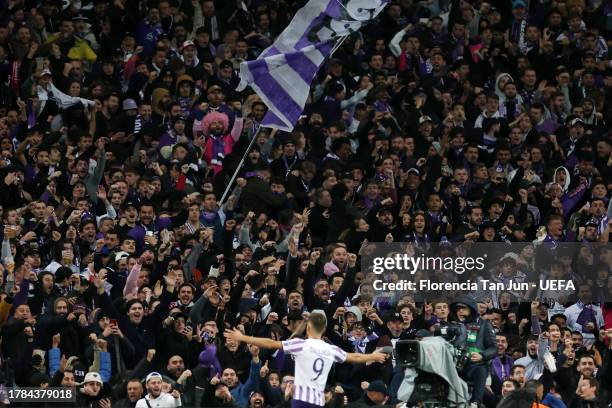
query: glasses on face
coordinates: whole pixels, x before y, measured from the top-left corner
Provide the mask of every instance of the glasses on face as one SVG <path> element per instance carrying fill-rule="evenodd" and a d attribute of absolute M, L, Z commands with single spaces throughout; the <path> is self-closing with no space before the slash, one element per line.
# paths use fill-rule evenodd
<path fill-rule="evenodd" d="M 285 384 L 293 384 L 294 382 L 294 380 L 283 380 L 282 383 Z"/>

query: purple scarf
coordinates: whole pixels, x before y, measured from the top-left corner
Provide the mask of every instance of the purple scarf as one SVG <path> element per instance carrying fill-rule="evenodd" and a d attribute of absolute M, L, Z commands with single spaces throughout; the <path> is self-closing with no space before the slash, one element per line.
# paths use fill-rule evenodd
<path fill-rule="evenodd" d="M 221 365 L 216 355 L 217 350 L 215 344 L 209 344 L 205 346 L 205 348 L 199 355 L 199 363 L 204 367 L 209 367 L 210 371 L 210 378 L 214 378 L 217 374 L 221 375 L 222 371 Z"/>
<path fill-rule="evenodd" d="M 212 145 L 213 149 L 211 159 L 213 162 L 217 162 L 218 165 L 222 165 L 222 161 L 224 157 L 224 151 L 225 153 L 224 144 L 224 139 L 223 135 L 217 135 L 211 132 L 209 136 L 212 140 Z"/>
<path fill-rule="evenodd" d="M 214 221 L 217 216 L 217 212 L 202 211 L 201 216 L 201 218 L 207 221 Z"/>
<path fill-rule="evenodd" d="M 584 327 L 590 322 L 594 323 L 596 328 L 597 326 L 594 310 L 593 312 L 593 310 L 592 305 L 588 304 L 590 305 L 583 305 L 583 308 L 576 320 L 576 323 L 581 325 L 583 328 L 583 334 L 585 331 Z"/>
<path fill-rule="evenodd" d="M 495 373 L 498 379 L 503 380 L 510 375 L 510 372 L 513 365 L 514 361 L 510 356 L 504 354 L 505 359 L 505 363 L 502 364 L 501 357 L 497 356 L 492 361 L 492 365 Z"/>

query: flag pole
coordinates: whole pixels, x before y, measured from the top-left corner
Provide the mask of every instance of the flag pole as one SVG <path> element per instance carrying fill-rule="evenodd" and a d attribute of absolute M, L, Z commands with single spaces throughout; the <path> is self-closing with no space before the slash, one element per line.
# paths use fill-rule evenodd
<path fill-rule="evenodd" d="M 330 53 L 330 59 L 334 54 L 342 45 L 349 36 L 350 35 L 346 35 L 340 38 L 340 39 L 334 46 Z"/>
<path fill-rule="evenodd" d="M 242 158 L 230 180 L 223 194 L 219 203 L 219 207 L 221 207 L 225 201 L 228 196 L 234 182 L 243 165 L 246 158 L 254 144 L 262 127 L 259 125 L 250 143 L 242 157 Z M 349 35 L 347 35 L 340 38 L 331 50 L 329 58 L 331 58 L 336 51 L 340 48 Z"/>
<path fill-rule="evenodd" d="M 246 158 L 254 144 L 262 127 L 260 124 L 257 129 L 250 142 L 238 165 L 223 194 L 219 203 L 219 207 L 221 207 L 228 195 L 235 180 L 243 165 Z"/>

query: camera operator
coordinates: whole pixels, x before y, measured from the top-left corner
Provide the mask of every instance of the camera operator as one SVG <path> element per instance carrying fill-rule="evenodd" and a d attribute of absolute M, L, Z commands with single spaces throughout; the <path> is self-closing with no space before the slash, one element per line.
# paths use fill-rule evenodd
<path fill-rule="evenodd" d="M 467 337 L 464 347 L 467 351 L 468 355 L 468 360 L 460 374 L 466 381 L 473 383 L 473 390 L 470 401 L 473 407 L 482 402 L 485 389 L 486 380 L 489 373 L 491 361 L 496 355 L 497 351 L 496 337 L 490 322 L 479 317 L 477 304 L 473 299 L 467 296 L 460 296 L 450 307 L 452 315 L 460 322 L 464 324 L 467 331 Z"/>

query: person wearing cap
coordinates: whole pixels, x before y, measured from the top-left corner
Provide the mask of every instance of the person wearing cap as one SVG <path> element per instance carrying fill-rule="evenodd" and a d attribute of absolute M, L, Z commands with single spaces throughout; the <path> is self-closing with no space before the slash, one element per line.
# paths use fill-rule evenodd
<path fill-rule="evenodd" d="M 161 374 L 157 372 L 150 372 L 145 379 L 145 383 L 147 394 L 136 403 L 135 408 L 173 408 L 182 406 L 181 396 L 178 390 L 174 390 L 170 393 L 163 392 L 162 389 L 163 378 Z"/>
<path fill-rule="evenodd" d="M 301 165 L 302 161 L 297 155 L 295 142 L 292 135 L 284 135 L 281 138 L 280 143 L 282 150 L 282 156 L 274 160 L 270 165 L 272 175 L 286 180 L 290 173 L 299 170 Z"/>
<path fill-rule="evenodd" d="M 374 380 L 368 384 L 362 397 L 353 403 L 351 405 L 360 408 L 370 407 L 374 406 L 389 407 L 395 406 L 392 404 L 388 404 L 390 397 L 389 390 L 386 384 L 381 380 Z"/>
<path fill-rule="evenodd" d="M 182 43 L 180 47 L 181 59 L 184 62 L 185 66 L 189 72 L 194 74 L 197 72 L 197 68 L 200 64 L 198 57 L 195 43 L 191 40 L 187 40 Z M 203 74 L 203 71 L 200 67 L 200 74 Z"/>
<path fill-rule="evenodd" d="M 195 84 L 192 76 L 184 74 L 178 77 L 176 81 L 177 96 L 177 100 L 181 107 L 181 114 L 186 117 L 190 115 L 192 107 L 194 103 L 196 98 L 195 89 Z M 187 49 L 194 49 L 194 46 L 188 46 Z"/>
<path fill-rule="evenodd" d="M 189 140 L 188 139 L 186 133 L 186 125 L 187 121 L 186 117 L 182 115 L 177 115 L 173 120 L 171 128 L 165 133 L 160 136 L 158 147 L 160 151 L 164 146 L 168 146 L 172 147 L 178 143 L 183 143 Z"/>
<path fill-rule="evenodd" d="M 579 231 L 577 239 L 582 242 L 592 242 L 590 243 L 598 242 L 599 238 L 599 234 L 598 227 L 599 229 L 599 224 L 593 220 L 588 220 L 584 225 L 584 227 L 579 228 Z"/>
<path fill-rule="evenodd" d="M 265 404 L 265 397 L 262 391 L 255 391 L 253 392 L 252 392 L 249 398 L 249 403 L 248 407 L 251 408 L 264 408 Z"/>
<path fill-rule="evenodd" d="M 125 99 L 122 103 L 122 110 L 128 114 L 131 115 L 135 115 L 138 110 L 138 106 L 135 100 L 130 98 L 129 99 Z"/>
<path fill-rule="evenodd" d="M 523 0 L 513 0 L 512 5 L 512 13 L 513 17 L 511 23 L 511 27 L 509 33 L 509 40 L 515 44 L 519 44 L 519 42 L 525 34 L 526 22 L 525 18 L 527 6 L 526 2 Z"/>
<path fill-rule="evenodd" d="M 110 399 L 103 398 L 104 394 L 103 389 L 104 384 L 101 375 L 97 372 L 93 372 L 89 371 L 85 376 L 82 383 L 79 386 L 76 391 L 76 406 L 80 407 L 85 406 L 97 406 L 102 402 L 106 402 L 105 399 L 110 403 Z"/>
<path fill-rule="evenodd" d="M 235 74 L 233 64 L 230 60 L 224 60 L 219 63 L 217 74 L 209 79 L 209 87 L 215 85 L 220 87 L 225 95 L 228 96 L 232 94 L 240 82 L 239 78 Z"/>
<path fill-rule="evenodd" d="M 97 53 L 100 49 L 100 46 L 95 35 L 91 29 L 91 24 L 89 24 L 89 19 L 84 14 L 80 13 L 71 19 L 74 23 L 74 30 L 75 36 L 86 41 L 93 51 Z"/>
<path fill-rule="evenodd" d="M 80 104 L 85 107 L 93 108 L 96 105 L 94 101 L 83 98 L 70 96 L 62 92 L 54 85 L 52 73 L 49 69 L 44 69 L 40 74 L 40 76 L 37 81 L 36 92 L 39 102 L 39 106 L 36 114 L 39 118 L 40 115 L 49 114 L 54 115 L 75 105 Z M 49 98 L 51 94 L 53 98 Z"/>
<path fill-rule="evenodd" d="M 59 27 L 60 31 L 57 33 L 49 35 L 47 39 L 47 44 L 56 43 L 62 49 L 68 49 L 66 56 L 70 59 L 75 60 L 86 61 L 92 64 L 96 61 L 97 56 L 86 39 L 76 36 L 75 33 L 74 21 L 68 14 L 64 14 L 61 18 L 60 26 Z"/>

